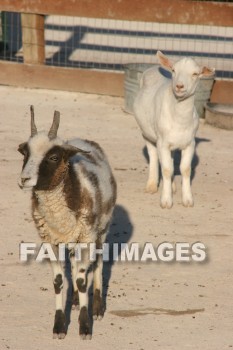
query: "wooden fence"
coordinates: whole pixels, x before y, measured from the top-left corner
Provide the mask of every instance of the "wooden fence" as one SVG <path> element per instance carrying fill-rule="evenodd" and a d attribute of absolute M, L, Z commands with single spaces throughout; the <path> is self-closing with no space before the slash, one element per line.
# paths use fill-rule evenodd
<path fill-rule="evenodd" d="M 224 26 L 233 26 L 233 3 L 227 2 L 209 2 L 186 0 L 124 0 L 120 1 L 112 0 L 66 0 L 52 0 L 46 1 L 24 0 L 0 0 L 0 11 L 19 12 L 21 16 L 23 39 L 23 46 L 24 64 L 5 61 L 0 61 L 0 84 L 28 87 L 54 89 L 123 96 L 123 88 L 124 76 L 122 72 L 111 72 L 89 69 L 54 67 L 45 65 L 44 15 L 60 15 L 93 18 L 119 19 L 121 20 L 151 22 Z M 231 82 L 224 82 L 225 86 L 230 86 Z"/>

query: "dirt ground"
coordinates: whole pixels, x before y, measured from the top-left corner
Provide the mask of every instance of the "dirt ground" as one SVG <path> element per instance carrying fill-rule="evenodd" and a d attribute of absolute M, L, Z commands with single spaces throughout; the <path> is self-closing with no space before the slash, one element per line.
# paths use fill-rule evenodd
<path fill-rule="evenodd" d="M 132 349 L 136 350 L 165 349 L 202 349 L 221 350 L 233 347 L 233 239 L 232 210 L 233 198 L 233 132 L 216 129 L 201 123 L 198 133 L 193 184 L 195 207 L 187 209 L 181 205 L 180 175 L 177 176 L 177 189 L 172 210 L 162 210 L 159 205 L 159 194 L 151 195 L 144 193 L 148 165 L 143 151 L 144 143 L 134 118 L 122 111 L 123 99 L 103 96 L 4 87 L 0 87 L 1 105 L 0 131 L 1 197 L 0 215 L 1 223 L 0 246 L 0 275 L 0 349 L 24 350 L 83 349 Z M 92 341 L 80 341 L 78 333 L 78 311 L 72 311 L 67 337 L 63 340 L 52 340 L 52 333 L 55 300 L 50 265 L 33 262 L 24 264 L 19 261 L 19 245 L 20 241 L 40 243 L 30 212 L 30 194 L 18 189 L 17 181 L 22 165 L 22 157 L 17 151 L 18 144 L 27 140 L 29 136 L 29 104 L 34 104 L 38 128 L 49 128 L 55 108 L 61 111 L 61 123 L 59 133 L 63 138 L 82 137 L 99 142 L 107 153 L 118 184 L 118 199 L 109 236 L 109 241 L 124 242 L 152 242 L 155 246 L 162 242 L 202 242 L 206 245 L 208 259 L 203 263 L 142 263 L 138 262 L 118 263 L 106 266 L 105 284 L 109 285 L 106 300 L 107 309 L 103 321 L 94 321 Z"/>

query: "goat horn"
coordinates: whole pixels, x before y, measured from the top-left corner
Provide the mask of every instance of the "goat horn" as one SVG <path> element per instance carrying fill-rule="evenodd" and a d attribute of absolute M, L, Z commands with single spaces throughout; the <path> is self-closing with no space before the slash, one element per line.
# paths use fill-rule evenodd
<path fill-rule="evenodd" d="M 54 113 L 53 122 L 48 134 L 48 137 L 51 139 L 53 139 L 57 137 L 57 131 L 59 126 L 60 120 L 60 112 L 56 111 Z"/>
<path fill-rule="evenodd" d="M 30 106 L 31 118 L 31 137 L 32 137 L 37 134 L 37 129 L 35 124 L 34 115 L 34 106 L 32 105 Z"/>

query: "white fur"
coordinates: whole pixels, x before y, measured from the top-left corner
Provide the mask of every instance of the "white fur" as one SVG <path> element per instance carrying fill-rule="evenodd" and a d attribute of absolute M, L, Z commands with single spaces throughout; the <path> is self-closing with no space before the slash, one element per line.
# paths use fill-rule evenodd
<path fill-rule="evenodd" d="M 80 161 L 73 166 L 78 174 L 80 172 L 80 168 L 83 164 L 88 172 L 93 172 L 97 177 L 99 181 L 100 188 L 104 201 L 108 201 L 112 195 L 112 189 L 109 181 L 109 177 L 111 172 L 108 162 L 106 161 L 106 157 L 100 154 L 99 150 L 84 140 L 78 138 L 68 141 L 68 144 L 72 145 L 86 151 L 89 151 L 95 157 L 98 162 L 97 165 L 90 162 L 85 158 L 85 155 L 78 155 Z M 83 183 L 84 187 L 87 188 L 89 193 L 93 193 L 93 197 L 95 194 L 92 187 L 90 189 L 90 183 L 88 183 L 88 179 L 82 178 L 80 179 Z"/>
<path fill-rule="evenodd" d="M 180 168 L 182 176 L 182 196 L 184 206 L 193 206 L 193 200 L 190 183 L 191 165 L 195 147 L 195 135 L 198 128 L 198 116 L 194 104 L 194 93 L 198 83 L 199 79 L 202 75 L 209 75 L 214 73 L 209 68 L 200 68 L 192 58 L 184 58 L 174 64 L 165 56 L 158 51 L 158 57 L 164 68 L 172 72 L 172 80 L 164 77 L 160 72 L 158 68 L 153 67 L 145 71 L 142 77 L 140 90 L 135 100 L 134 107 L 135 117 L 146 141 L 150 160 L 149 173 L 149 178 L 147 184 L 146 191 L 152 193 L 157 191 L 159 177 L 158 170 L 158 158 L 161 164 L 163 180 L 163 186 L 160 205 L 164 208 L 171 208 L 173 203 L 172 198 L 173 161 L 171 155 L 171 151 L 178 149 L 182 150 L 182 158 Z"/>

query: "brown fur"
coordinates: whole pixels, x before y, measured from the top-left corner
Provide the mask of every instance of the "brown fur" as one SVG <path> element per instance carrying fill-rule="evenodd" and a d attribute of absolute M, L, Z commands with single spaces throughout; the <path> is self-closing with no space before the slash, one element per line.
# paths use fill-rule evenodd
<path fill-rule="evenodd" d="M 53 176 L 48 190 L 51 190 L 58 186 L 65 177 L 66 173 L 67 173 L 68 167 L 67 163 L 64 162 L 64 159 L 62 159 L 62 160 L 55 172 Z"/>
<path fill-rule="evenodd" d="M 99 145 L 99 144 L 93 141 L 85 140 L 85 142 L 89 143 L 94 149 L 95 147 L 94 155 L 95 153 L 95 158 L 99 160 L 99 161 L 103 161 L 103 160 L 105 156 L 104 152 L 100 146 Z"/>
<path fill-rule="evenodd" d="M 64 178 L 68 168 L 68 160 L 65 160 L 65 154 L 63 149 L 59 146 L 54 146 L 47 152 L 39 166 L 39 174 L 37 183 L 35 187 L 36 190 L 52 190 L 59 185 Z M 57 161 L 52 161 L 51 159 L 52 155 L 57 157 Z"/>
<path fill-rule="evenodd" d="M 69 166 L 69 169 L 65 177 L 64 182 L 64 187 L 63 191 L 65 196 L 68 207 L 78 215 L 80 206 L 81 204 L 79 200 L 81 192 L 80 187 L 80 182 L 78 178 L 75 173 L 75 172 L 72 166 Z"/>
<path fill-rule="evenodd" d="M 101 294 L 99 289 L 97 289 L 94 291 L 93 302 L 93 316 L 102 317 L 103 317 L 104 313 L 104 308 Z"/>
<path fill-rule="evenodd" d="M 85 154 L 85 158 L 91 162 L 93 164 L 98 165 L 98 164 L 95 158 L 92 154 Z"/>
<path fill-rule="evenodd" d="M 30 151 L 28 145 L 28 143 L 27 142 L 23 142 L 25 143 L 21 143 L 18 147 L 18 151 L 24 156 L 23 162 L 23 166 L 22 168 L 23 170 L 28 160 L 30 155 Z"/>
<path fill-rule="evenodd" d="M 102 149 L 99 144 L 94 141 L 86 140 L 84 141 L 88 143 L 95 148 L 103 155 L 104 155 L 104 153 Z"/>

